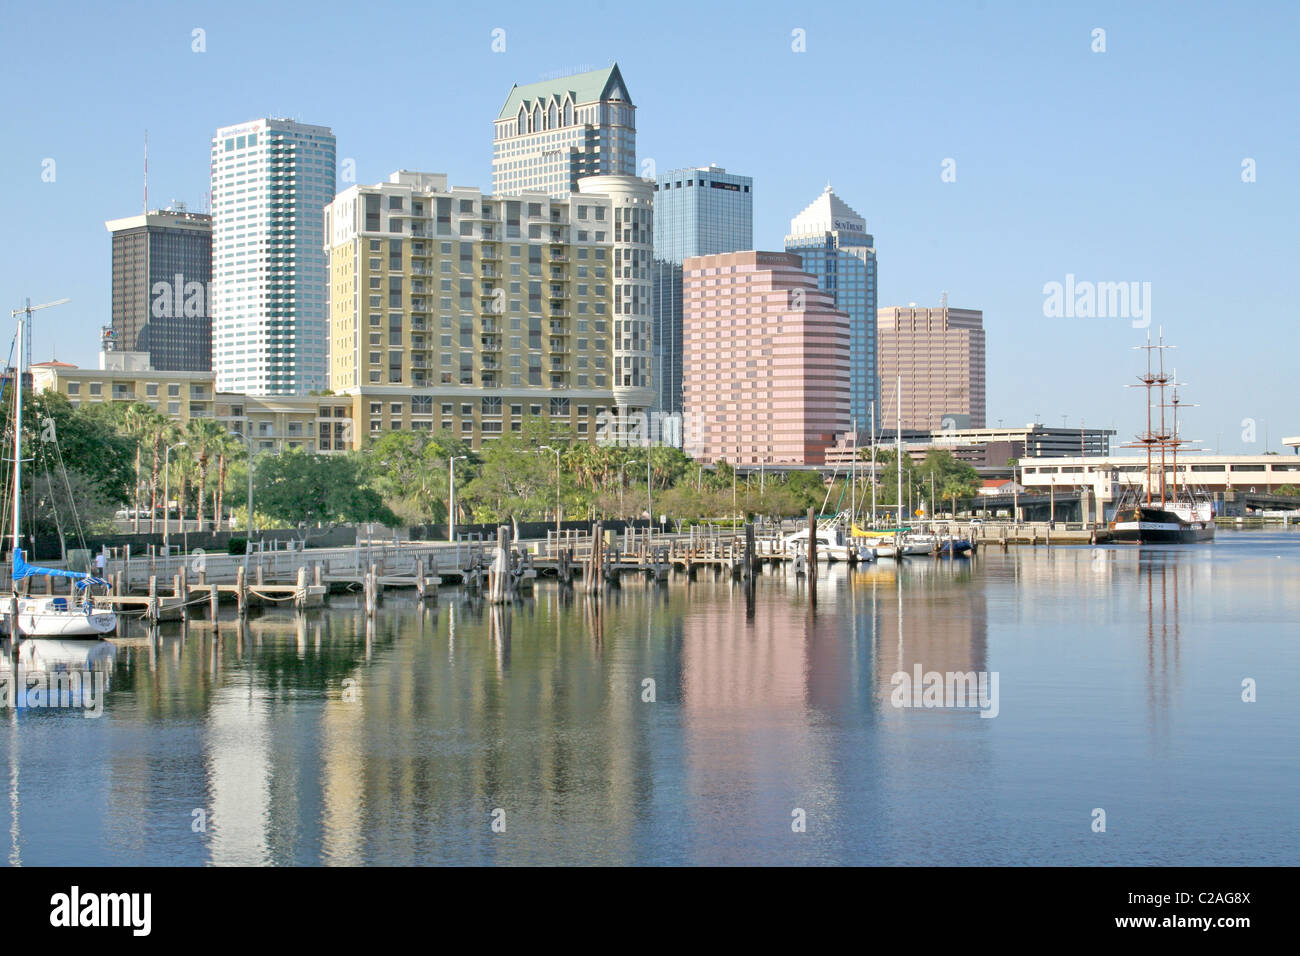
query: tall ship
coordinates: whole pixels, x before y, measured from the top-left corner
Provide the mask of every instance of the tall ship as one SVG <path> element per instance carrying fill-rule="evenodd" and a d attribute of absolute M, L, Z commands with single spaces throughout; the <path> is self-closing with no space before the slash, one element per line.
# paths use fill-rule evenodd
<path fill-rule="evenodd" d="M 1118 543 L 1159 544 L 1212 541 L 1215 535 L 1214 504 L 1209 495 L 1180 481 L 1177 463 L 1178 448 L 1186 442 L 1179 436 L 1177 420 L 1180 403 L 1177 382 L 1164 368 L 1164 350 L 1171 347 L 1164 344 L 1162 332 L 1156 344 L 1152 344 L 1149 334 L 1146 345 L 1137 347 L 1146 351 L 1146 372 L 1138 377 L 1147 399 L 1147 428 L 1135 441 L 1123 447 L 1145 448 L 1147 460 L 1145 488 L 1127 487 L 1119 499 L 1110 526 L 1111 540 Z M 1172 474 L 1166 469 L 1171 460 Z M 1166 401 L 1167 390 L 1172 400 Z"/>

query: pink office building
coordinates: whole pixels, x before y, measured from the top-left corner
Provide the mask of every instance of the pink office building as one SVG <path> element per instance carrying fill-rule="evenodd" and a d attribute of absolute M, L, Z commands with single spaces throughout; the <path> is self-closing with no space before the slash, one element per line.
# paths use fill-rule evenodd
<path fill-rule="evenodd" d="M 820 464 L 836 436 L 850 428 L 850 316 L 834 308 L 834 297 L 818 288 L 817 278 L 802 271 L 800 257 L 794 254 L 752 251 L 687 258 L 683 264 L 683 396 L 685 450 L 704 462 L 725 461 L 732 464 Z"/>

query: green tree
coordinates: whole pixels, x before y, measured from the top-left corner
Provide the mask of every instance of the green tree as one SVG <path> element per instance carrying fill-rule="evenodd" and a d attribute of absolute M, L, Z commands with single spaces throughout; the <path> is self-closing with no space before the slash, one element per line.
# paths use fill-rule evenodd
<path fill-rule="evenodd" d="M 475 519 L 481 521 L 499 521 L 508 516 L 526 519 L 542 517 L 555 499 L 555 458 L 550 452 L 538 453 L 542 443 L 524 436 L 509 435 L 491 442 L 482 452 L 482 463 L 476 474 L 465 486 L 463 499 Z M 561 470 L 561 498 L 563 493 L 564 474 Z"/>
<path fill-rule="evenodd" d="M 213 441 L 213 450 L 217 460 L 217 474 L 214 530 L 220 531 L 225 512 L 225 497 L 230 463 L 247 454 L 247 447 L 243 441 L 223 430 Z"/>
<path fill-rule="evenodd" d="M 212 419 L 196 418 L 187 423 L 184 433 L 189 449 L 197 461 L 197 480 L 198 486 L 197 517 L 199 531 L 204 530 L 206 497 L 210 463 L 215 456 L 222 442 L 228 437 L 222 427 Z"/>
<path fill-rule="evenodd" d="M 320 455 L 293 450 L 279 455 L 264 454 L 255 458 L 254 479 L 257 510 L 271 518 L 299 526 L 347 523 L 380 523 L 393 528 L 400 521 L 384 503 L 379 493 L 365 484 L 365 465 L 363 457 L 355 453 Z"/>
<path fill-rule="evenodd" d="M 53 391 L 24 396 L 24 441 L 29 450 L 35 447 L 35 443 L 50 444 L 62 466 L 70 473 L 77 472 L 87 478 L 92 492 L 110 503 L 125 505 L 133 500 L 135 443 L 102 417 L 81 408 L 74 408 L 66 398 Z M 12 397 L 7 394 L 8 420 L 12 415 Z"/>
<path fill-rule="evenodd" d="M 398 517 L 411 523 L 434 523 L 446 520 L 449 491 L 449 459 L 465 455 L 475 458 L 466 442 L 446 431 L 440 433 L 389 431 L 369 441 L 363 453 L 368 481 Z"/>

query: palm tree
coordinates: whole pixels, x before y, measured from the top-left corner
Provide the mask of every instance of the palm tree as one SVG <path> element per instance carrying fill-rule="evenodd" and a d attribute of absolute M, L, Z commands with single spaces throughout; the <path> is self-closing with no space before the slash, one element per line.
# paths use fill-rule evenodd
<path fill-rule="evenodd" d="M 227 479 L 227 471 L 230 460 L 238 458 L 245 450 L 246 445 L 227 432 L 222 431 L 220 436 L 214 441 L 214 450 L 217 456 L 217 479 L 215 509 L 215 517 L 216 521 L 215 530 L 221 530 L 220 525 L 223 519 L 224 511 L 224 497 Z"/>
<path fill-rule="evenodd" d="M 171 483 L 178 488 L 177 496 L 178 510 L 182 528 L 184 528 L 185 514 L 189 488 L 197 474 L 197 461 L 191 449 L 188 445 L 170 457 L 169 468 L 174 471 L 174 479 Z"/>
<path fill-rule="evenodd" d="M 213 419 L 190 419 L 185 429 L 186 439 L 197 460 L 198 501 L 197 506 L 197 524 L 200 531 L 204 530 L 205 520 L 205 501 L 207 486 L 209 463 L 216 445 L 227 434 Z"/>
<path fill-rule="evenodd" d="M 148 431 L 148 420 L 153 410 L 139 401 L 124 405 L 114 405 L 110 407 L 110 415 L 114 418 L 121 431 L 133 440 L 135 445 L 135 480 L 132 499 L 133 505 L 133 532 L 138 533 L 140 529 L 139 517 L 142 482 L 142 462 L 143 444 Z"/>
<path fill-rule="evenodd" d="M 152 460 L 148 483 L 150 503 L 150 533 L 154 533 L 158 504 L 161 470 L 164 454 L 164 444 L 172 441 L 178 430 L 170 419 L 153 409 L 149 409 L 149 414 L 144 417 L 145 438 L 151 444 Z"/>

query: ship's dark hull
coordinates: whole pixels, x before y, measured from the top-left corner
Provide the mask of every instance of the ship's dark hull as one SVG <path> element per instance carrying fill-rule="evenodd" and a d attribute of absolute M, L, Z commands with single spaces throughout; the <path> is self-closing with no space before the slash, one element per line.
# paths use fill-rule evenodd
<path fill-rule="evenodd" d="M 1111 541 L 1118 543 L 1157 544 L 1183 544 L 1214 540 L 1215 528 L 1213 522 L 1189 522 L 1175 513 L 1161 509 L 1141 507 L 1118 515 L 1111 525 Z"/>

